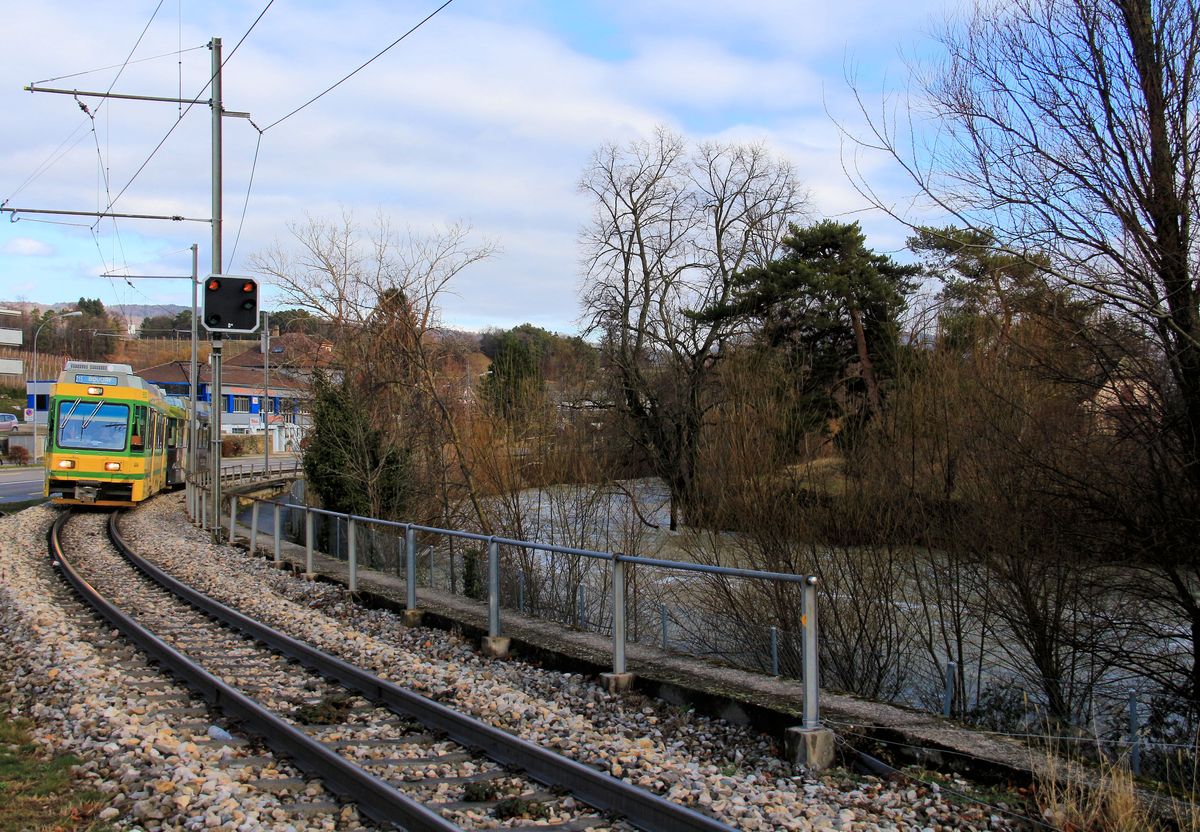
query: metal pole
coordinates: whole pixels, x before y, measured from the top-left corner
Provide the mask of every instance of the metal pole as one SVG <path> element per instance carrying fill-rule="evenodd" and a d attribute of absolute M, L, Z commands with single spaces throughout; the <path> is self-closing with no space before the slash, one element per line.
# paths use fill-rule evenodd
<path fill-rule="evenodd" d="M 660 614 L 662 641 L 662 649 L 665 651 L 669 650 L 668 626 L 669 622 L 669 614 L 666 605 L 660 605 Z"/>
<path fill-rule="evenodd" d="M 305 536 L 306 558 L 306 574 L 313 575 L 313 557 L 314 545 L 313 514 L 306 505 L 305 510 Z"/>
<path fill-rule="evenodd" d="M 818 728 L 820 723 L 819 716 L 818 644 L 817 639 L 817 577 L 809 575 L 804 585 L 802 622 L 804 645 L 804 687 L 802 728 L 812 730 Z"/>
<path fill-rule="evenodd" d="M 415 556 L 416 552 L 415 531 L 410 524 L 406 528 L 406 609 L 414 611 L 417 609 L 416 584 L 416 571 Z"/>
<path fill-rule="evenodd" d="M 230 497 L 229 529 L 228 538 L 228 544 L 233 545 L 235 541 L 235 529 L 236 519 L 237 499 L 236 495 Z"/>
<path fill-rule="evenodd" d="M 188 462 L 189 482 L 198 472 L 198 438 L 198 317 L 198 244 L 193 243 L 191 247 L 192 253 L 192 275 L 191 280 L 192 292 L 191 334 L 190 355 L 189 386 L 190 407 L 189 420 Z M 195 485 L 193 481 L 192 487 L 193 511 L 195 496 Z"/>
<path fill-rule="evenodd" d="M 626 616 L 625 593 L 625 565 L 619 553 L 614 553 L 612 574 L 613 590 L 613 674 L 622 674 L 626 673 Z"/>
<path fill-rule="evenodd" d="M 252 504 L 251 515 L 250 538 L 250 546 L 249 550 L 252 555 L 257 549 L 257 542 L 259 523 L 259 517 L 260 503 L 256 498 Z"/>
<path fill-rule="evenodd" d="M 956 683 L 957 663 L 953 661 L 948 661 L 945 670 L 945 685 L 943 694 L 942 713 L 943 717 L 949 717 L 952 713 L 953 702 Z"/>
<path fill-rule="evenodd" d="M 519 610 L 523 615 L 525 612 L 525 579 L 523 573 L 518 573 L 518 606 Z"/>
<path fill-rule="evenodd" d="M 261 342 L 264 362 L 263 367 L 263 396 L 260 408 L 260 415 L 264 428 L 264 471 L 269 477 L 270 467 L 270 461 L 269 447 L 270 443 L 269 406 L 270 399 L 269 390 L 269 354 L 270 344 L 269 321 L 269 313 L 263 310 L 262 314 L 263 318 Z"/>
<path fill-rule="evenodd" d="M 281 553 L 281 522 L 282 518 L 279 504 L 273 503 L 273 542 L 274 546 L 273 553 L 274 563 L 278 565 L 282 562 Z"/>
<path fill-rule="evenodd" d="M 352 594 L 357 591 L 357 523 L 353 515 L 347 515 L 349 576 L 348 585 L 349 590 Z"/>
<path fill-rule="evenodd" d="M 213 274 L 223 274 L 222 229 L 222 116 L 223 112 L 221 38 L 215 37 L 210 41 L 212 82 L 211 113 L 212 117 L 211 134 L 211 262 Z M 214 332 L 211 337 L 213 362 L 213 385 L 211 417 L 213 456 L 213 507 L 220 505 L 221 444 L 220 418 L 221 376 L 221 353 L 222 337 Z M 214 523 L 214 535 L 219 524 Z"/>
<path fill-rule="evenodd" d="M 577 599 L 577 625 L 580 630 L 584 629 L 586 619 L 584 610 L 585 604 L 585 589 L 582 582 L 578 588 Z"/>
<path fill-rule="evenodd" d="M 488 545 L 488 619 L 489 637 L 500 637 L 500 601 L 499 546 L 494 538 L 489 538 Z"/>
<path fill-rule="evenodd" d="M 1140 759 L 1139 718 L 1138 711 L 1137 690 L 1130 688 L 1129 693 L 1128 707 L 1129 717 L 1130 762 L 1130 770 L 1136 777 L 1141 775 Z"/>
<path fill-rule="evenodd" d="M 214 521 L 211 527 L 215 535 L 220 526 L 217 507 L 220 503 L 221 481 L 221 379 L 222 337 L 214 332 L 211 339 L 212 353 L 213 405 L 210 410 L 210 429 L 212 434 L 210 438 Z"/>
<path fill-rule="evenodd" d="M 772 675 L 776 677 L 780 676 L 780 668 L 778 644 L 778 630 L 776 626 L 770 626 L 770 652 Z"/>
<path fill-rule="evenodd" d="M 200 491 L 199 498 L 200 511 L 199 518 L 199 525 L 204 530 L 208 530 L 207 496 L 207 489 L 205 489 Z"/>

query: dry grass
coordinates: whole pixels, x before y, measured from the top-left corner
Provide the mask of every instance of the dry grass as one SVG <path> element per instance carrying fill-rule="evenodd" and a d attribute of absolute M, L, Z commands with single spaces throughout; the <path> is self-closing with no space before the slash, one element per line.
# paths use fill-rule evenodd
<path fill-rule="evenodd" d="M 48 758 L 41 754 L 29 736 L 27 723 L 0 718 L 0 832 L 25 832 L 29 830 L 54 830 L 58 832 L 97 832 L 110 826 L 95 821 L 95 816 L 106 804 L 106 797 L 100 793 L 79 789 L 70 769 L 79 761 L 70 756 Z"/>
<path fill-rule="evenodd" d="M 1039 767 L 1035 797 L 1046 821 L 1064 832 L 1153 832 L 1171 830 L 1182 832 L 1200 832 L 1200 809 L 1197 805 L 1196 794 L 1157 796 L 1139 788 L 1125 758 L 1111 760 L 1101 754 L 1099 764 L 1082 763 L 1078 754 L 1052 747 L 1046 751 Z"/>

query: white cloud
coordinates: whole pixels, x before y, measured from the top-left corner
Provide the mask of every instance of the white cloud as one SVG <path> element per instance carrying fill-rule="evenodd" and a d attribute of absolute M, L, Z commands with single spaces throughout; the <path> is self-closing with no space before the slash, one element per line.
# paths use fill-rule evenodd
<path fill-rule="evenodd" d="M 646 135 L 660 122 L 705 139 L 760 140 L 792 160 L 821 212 L 857 211 L 864 203 L 841 174 L 838 134 L 823 111 L 846 108 L 840 65 L 848 43 L 863 51 L 892 51 L 940 0 L 918 0 L 918 5 L 851 0 L 833 6 L 778 0 L 733 5 L 723 0 L 651 0 L 636 4 L 581 3 L 567 11 L 554 0 L 484 1 L 451 7 L 363 72 L 263 136 L 244 225 L 241 216 L 258 134 L 244 119 L 224 120 L 224 245 L 229 269 L 243 269 L 249 255 L 287 237 L 286 222 L 312 215 L 336 218 L 344 207 L 367 219 L 378 209 L 416 230 L 463 218 L 500 244 L 504 253 L 464 273 L 444 313 L 447 320 L 513 323 L 529 320 L 554 329 L 569 329 L 577 315 L 579 255 L 575 236 L 591 207 L 575 190 L 584 164 L 598 144 Z M 67 0 L 16 8 L 0 31 L 0 109 L 11 116 L 0 164 L 0 196 L 27 206 L 95 211 L 122 188 L 179 117 L 176 105 L 113 101 L 96 109 L 95 133 L 70 97 L 21 93 L 26 80 L 119 63 L 145 23 L 142 11 Z M 358 65 L 429 11 L 416 0 L 348 0 L 336 8 L 316 2 L 275 5 L 225 67 L 225 108 L 248 112 L 263 128 Z M 132 273 L 185 273 L 191 265 L 186 246 L 199 242 L 201 273 L 210 269 L 208 225 L 124 220 L 99 223 L 94 242 L 83 218 L 78 229 L 0 223 L 0 296 L 12 293 L 17 257 L 70 251 L 38 285 L 38 301 L 101 293 L 105 302 L 138 303 L 151 289 L 95 279 L 96 271 L 129 265 Z M 209 108 L 195 106 L 117 204 L 119 212 L 209 217 Z M 209 75 L 209 51 L 202 49 L 162 60 L 128 65 L 115 88 L 122 92 L 170 96 L 198 92 Z M 212 33 L 223 33 L 226 57 L 260 8 L 231 0 L 214 0 L 184 11 L 183 46 L 204 45 Z M 138 50 L 138 57 L 171 52 L 180 41 L 180 26 L 164 9 Z M 104 90 L 116 74 L 111 71 L 51 83 Z M 616 48 L 602 49 L 588 39 L 603 28 Z M 546 21 L 572 15 L 572 26 L 556 28 Z M 170 295 L 169 282 L 160 281 L 152 293 Z M 185 284 L 172 302 L 191 302 Z"/>
<path fill-rule="evenodd" d="M 46 257 L 54 254 L 54 250 L 47 242 L 26 237 L 17 237 L 7 241 L 0 250 L 5 254 L 21 257 Z"/>

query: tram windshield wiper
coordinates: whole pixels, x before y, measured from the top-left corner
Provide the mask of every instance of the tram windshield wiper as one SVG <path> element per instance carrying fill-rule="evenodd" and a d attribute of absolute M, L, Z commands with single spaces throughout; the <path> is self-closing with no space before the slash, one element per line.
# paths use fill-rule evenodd
<path fill-rule="evenodd" d="M 76 408 L 81 404 L 82 400 L 77 398 L 73 403 L 65 418 L 62 420 L 64 424 L 69 422 Z"/>
<path fill-rule="evenodd" d="M 101 402 L 97 402 L 96 406 L 93 410 L 84 420 L 81 427 L 81 430 L 86 430 L 90 423 L 104 403 L 102 400 Z"/>

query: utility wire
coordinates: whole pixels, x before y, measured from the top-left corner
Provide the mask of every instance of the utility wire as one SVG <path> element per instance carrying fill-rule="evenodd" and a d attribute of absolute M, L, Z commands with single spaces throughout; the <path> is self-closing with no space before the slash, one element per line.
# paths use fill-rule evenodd
<path fill-rule="evenodd" d="M 177 50 L 136 60 L 128 60 L 120 64 L 114 64 L 106 66 L 35 81 L 30 85 L 33 86 L 105 71 L 130 65 L 137 64 L 174 56 L 178 56 L 188 52 L 195 51 L 206 48 L 205 44 L 185 49 L 181 48 Z"/>
<path fill-rule="evenodd" d="M 255 128 L 258 134 L 245 197 L 236 235 L 228 260 L 228 264 L 233 264 L 245 219 L 252 188 L 263 135 L 263 131 L 250 119 L 250 124 Z"/>
<path fill-rule="evenodd" d="M 266 132 L 309 106 L 345 82 L 389 51 L 430 20 L 453 2 L 453 0 L 446 0 L 440 6 L 382 50 L 351 72 L 315 96 L 285 115 L 268 125 L 262 132 Z"/>
<path fill-rule="evenodd" d="M 209 88 L 215 79 L 215 73 L 209 79 L 188 105 L 162 138 L 109 205 L 110 210 L 144 170 L 162 147 L 197 101 Z M 274 0 L 269 1 L 229 54 L 223 58 L 220 69 L 222 70 L 273 4 Z"/>

